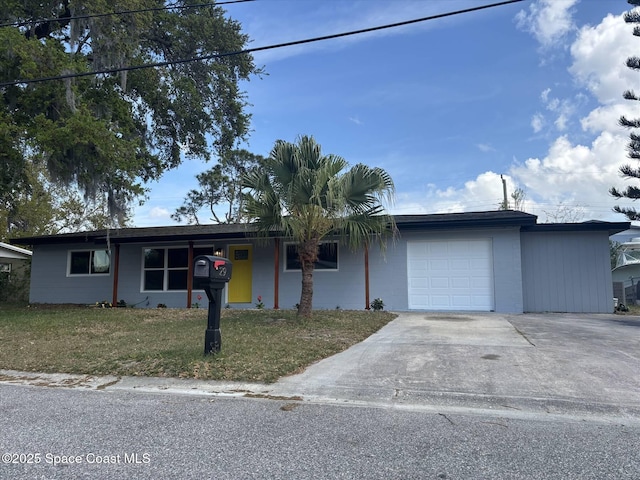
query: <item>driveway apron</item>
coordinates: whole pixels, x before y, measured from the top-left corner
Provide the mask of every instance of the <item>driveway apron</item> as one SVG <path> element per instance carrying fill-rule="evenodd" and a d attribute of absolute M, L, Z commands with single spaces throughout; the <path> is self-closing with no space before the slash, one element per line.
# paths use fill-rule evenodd
<path fill-rule="evenodd" d="M 637 318 L 611 315 L 507 315 L 491 313 L 454 314 L 452 313 L 403 313 L 371 337 L 341 353 L 314 364 L 303 373 L 282 379 L 273 386 L 272 395 L 299 395 L 309 400 L 362 403 L 394 404 L 400 406 L 421 405 L 522 410 L 552 413 L 585 412 L 604 412 L 623 415 L 640 413 L 640 322 Z"/>

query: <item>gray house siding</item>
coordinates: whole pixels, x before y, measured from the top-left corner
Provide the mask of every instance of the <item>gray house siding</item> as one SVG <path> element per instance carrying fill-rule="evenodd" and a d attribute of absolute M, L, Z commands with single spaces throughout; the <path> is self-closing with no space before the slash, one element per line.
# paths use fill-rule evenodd
<path fill-rule="evenodd" d="M 613 308 L 613 292 L 608 245 L 608 236 L 606 232 L 522 232 L 522 256 L 524 299 L 524 312 L 533 312 L 610 313 Z"/>
<path fill-rule="evenodd" d="M 495 308 L 496 312 L 509 313 L 522 313 L 524 308 L 523 303 L 523 291 L 520 234 L 519 229 L 514 228 L 497 231 L 492 235 L 493 243 L 493 264 L 496 298 Z"/>
<path fill-rule="evenodd" d="M 338 270 L 329 270 L 315 269 L 313 275 L 313 308 L 320 309 L 364 309 L 365 305 L 364 276 L 364 255 L 362 251 L 352 252 L 347 246 L 338 244 Z M 302 275 L 300 270 L 286 270 L 286 249 L 287 241 L 281 240 L 279 271 L 279 307 L 283 309 L 292 309 L 300 300 Z M 271 246 L 269 259 L 271 268 L 268 279 L 273 284 L 274 275 L 273 268 L 273 248 Z M 273 292 L 267 299 L 266 306 L 273 306 Z"/>
<path fill-rule="evenodd" d="M 370 248 L 369 257 L 369 270 L 370 302 L 379 297 L 383 300 L 386 310 L 404 311 L 408 310 L 407 279 L 408 272 L 407 267 L 407 239 L 412 238 L 413 234 L 401 235 L 401 237 L 387 242 L 386 249 L 382 251 L 378 245 L 374 245 Z"/>
<path fill-rule="evenodd" d="M 91 304 L 101 301 L 111 299 L 113 278 L 111 273 L 103 275 L 90 275 L 68 276 L 68 251 L 89 250 L 96 247 L 89 246 L 85 243 L 58 245 L 40 245 L 34 246 L 32 258 L 30 296 L 30 303 L 58 303 Z"/>

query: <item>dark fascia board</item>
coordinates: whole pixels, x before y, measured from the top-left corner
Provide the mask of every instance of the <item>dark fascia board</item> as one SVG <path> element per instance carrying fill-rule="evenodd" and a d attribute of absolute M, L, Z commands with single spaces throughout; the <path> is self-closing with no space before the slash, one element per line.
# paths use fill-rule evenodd
<path fill-rule="evenodd" d="M 630 228 L 630 222 L 613 222 L 589 221 L 588 222 L 576 223 L 565 223 L 539 224 L 528 226 L 523 226 L 521 230 L 523 232 L 538 232 L 542 233 L 549 232 L 583 232 L 606 231 L 609 236 L 622 232 Z"/>
<path fill-rule="evenodd" d="M 244 224 L 234 224 L 232 225 L 198 225 L 180 226 L 127 228 L 73 233 L 43 236 L 17 238 L 8 240 L 11 244 L 30 245 L 60 244 L 79 243 L 104 244 L 108 241 L 112 243 L 140 243 L 174 241 L 194 241 L 218 239 L 242 239 L 253 234 L 253 229 Z"/>
<path fill-rule="evenodd" d="M 499 211 L 477 212 L 419 215 L 398 215 L 394 216 L 397 228 L 401 230 L 430 229 L 469 228 L 506 227 L 522 227 L 536 224 L 537 216 L 518 211 L 506 210 Z"/>

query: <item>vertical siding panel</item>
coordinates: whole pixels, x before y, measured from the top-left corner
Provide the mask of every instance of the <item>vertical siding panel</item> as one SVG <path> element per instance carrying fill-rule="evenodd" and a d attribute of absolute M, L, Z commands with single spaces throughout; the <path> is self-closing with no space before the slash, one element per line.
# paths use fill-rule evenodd
<path fill-rule="evenodd" d="M 522 245 L 524 300 L 525 311 L 536 312 L 551 311 L 585 313 L 605 313 L 611 310 L 609 297 L 612 297 L 611 274 L 609 267 L 608 238 L 605 232 L 524 232 L 522 236 Z"/>

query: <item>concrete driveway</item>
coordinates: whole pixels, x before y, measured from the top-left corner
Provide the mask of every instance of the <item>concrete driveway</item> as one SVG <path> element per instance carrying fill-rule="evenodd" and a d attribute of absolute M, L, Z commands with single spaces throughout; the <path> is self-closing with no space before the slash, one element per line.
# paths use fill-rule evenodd
<path fill-rule="evenodd" d="M 382 405 L 475 408 L 558 414 L 600 414 L 640 418 L 640 317 L 615 315 L 563 314 L 507 315 L 497 314 L 401 313 L 397 319 L 363 342 L 339 354 L 314 364 L 301 374 L 281 379 L 269 392 L 274 395 L 302 395 L 306 400 L 363 403 L 378 403 Z"/>

